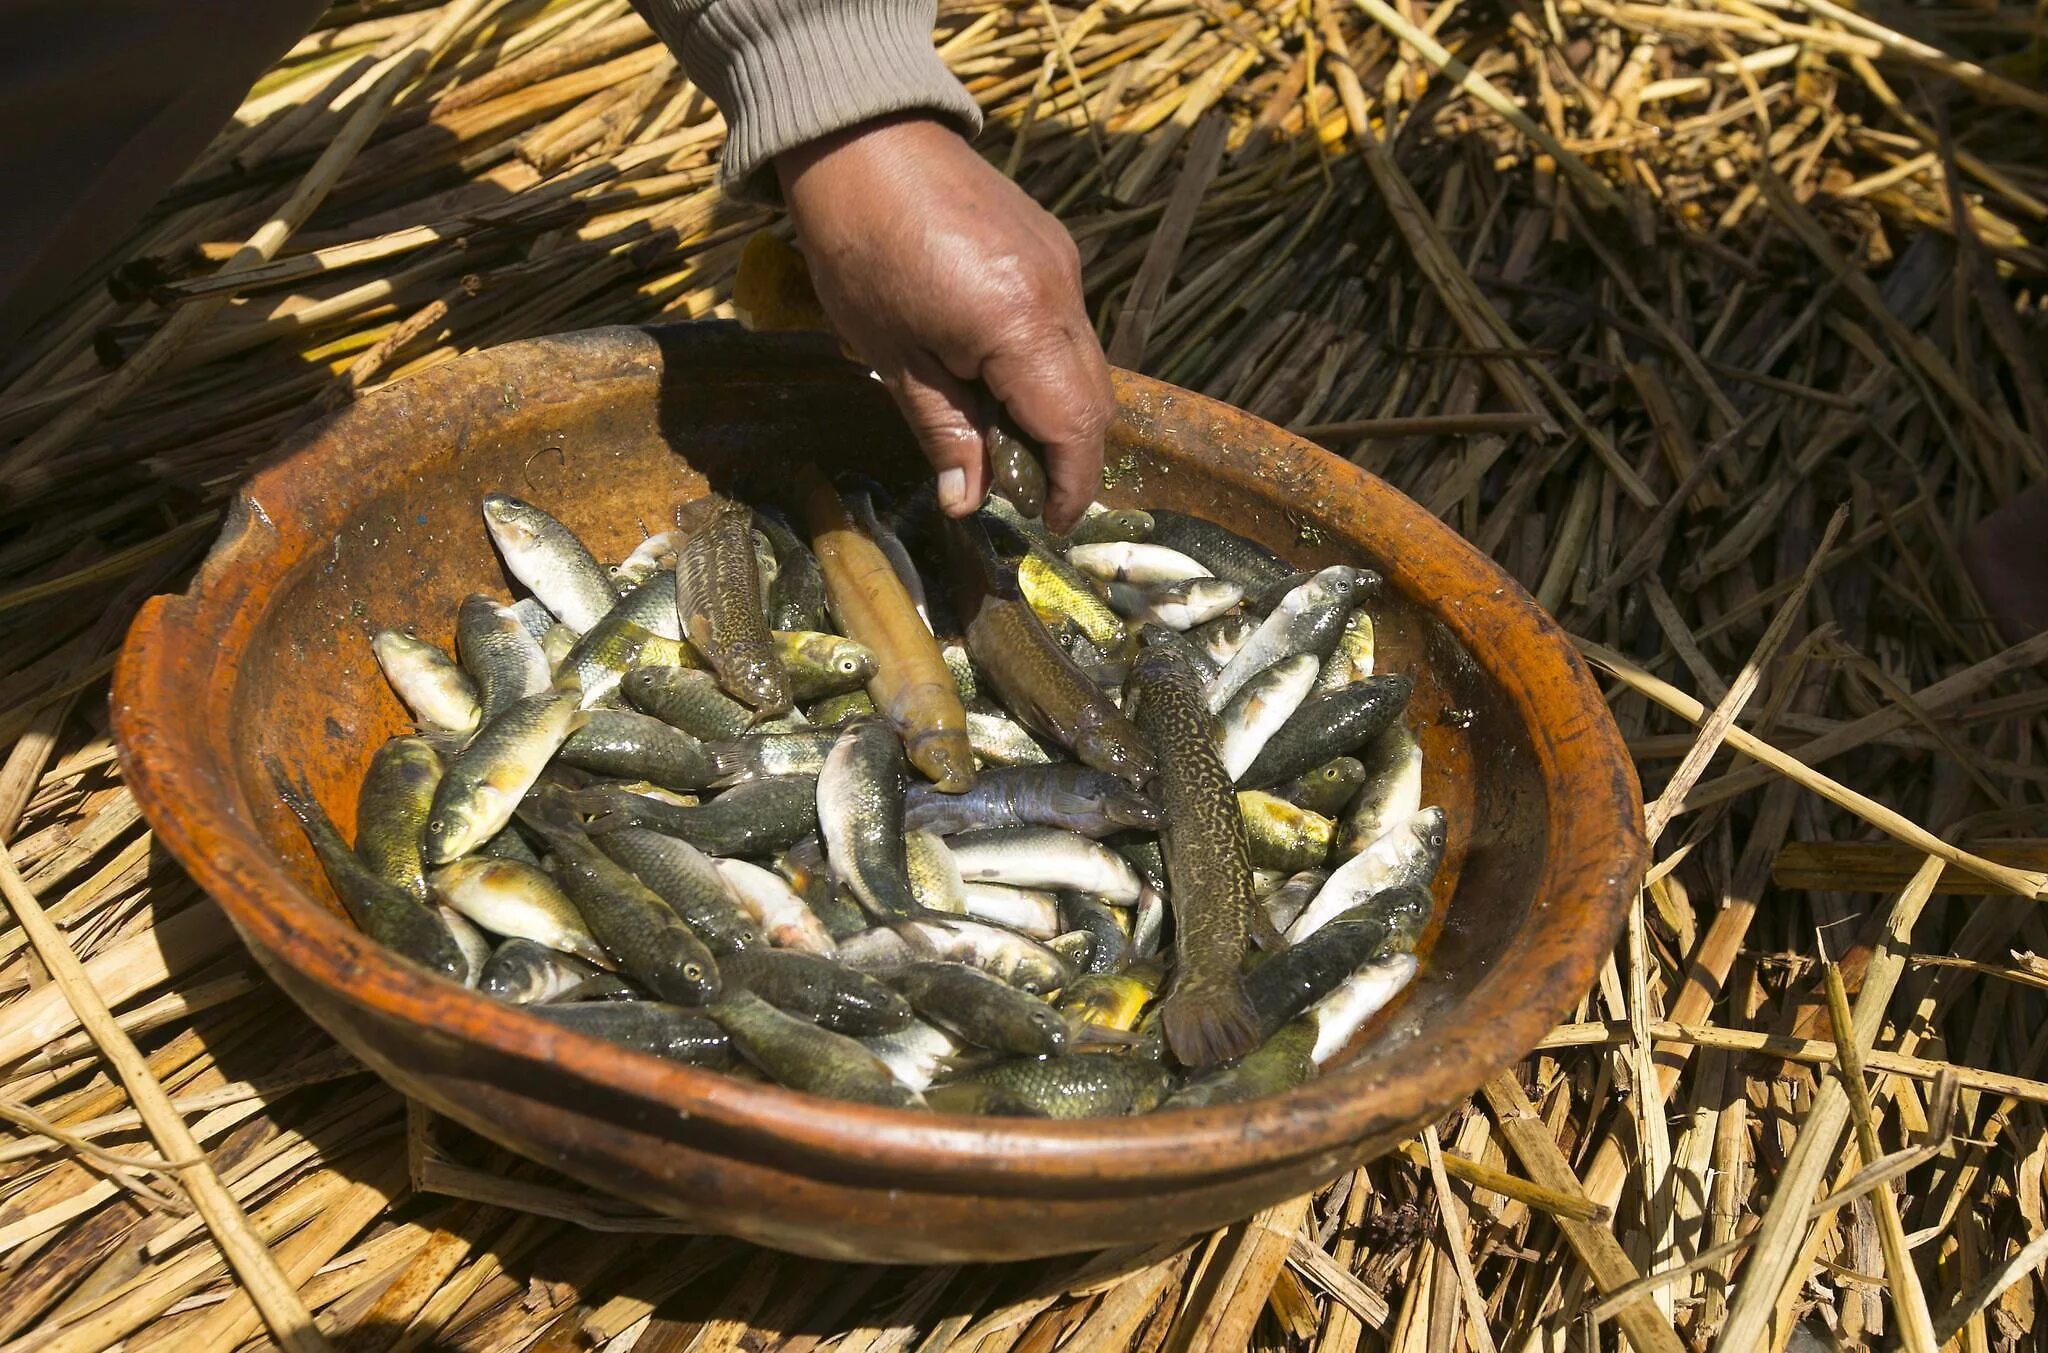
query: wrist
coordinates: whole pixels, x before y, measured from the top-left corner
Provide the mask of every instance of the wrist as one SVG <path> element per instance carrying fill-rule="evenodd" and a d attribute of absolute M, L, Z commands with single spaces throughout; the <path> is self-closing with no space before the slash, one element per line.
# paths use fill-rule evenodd
<path fill-rule="evenodd" d="M 943 153 L 966 142 L 951 123 L 935 115 L 917 110 L 882 115 L 813 139 L 777 154 L 772 163 L 785 200 L 793 202 L 802 180 L 837 175 L 844 169 L 862 175 L 873 175 L 885 165 L 915 161 L 927 155 Z"/>

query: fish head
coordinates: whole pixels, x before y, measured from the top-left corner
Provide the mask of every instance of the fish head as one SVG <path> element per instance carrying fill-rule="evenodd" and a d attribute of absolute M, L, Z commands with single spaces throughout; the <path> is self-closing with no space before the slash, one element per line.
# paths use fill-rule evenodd
<path fill-rule="evenodd" d="M 1106 510 L 1101 516 L 1105 523 L 1105 529 L 1113 530 L 1128 539 L 1135 540 L 1149 539 L 1155 528 L 1155 523 L 1151 514 L 1141 509 L 1126 508 Z"/>
<path fill-rule="evenodd" d="M 976 775 L 974 756 L 966 739 L 943 730 L 926 730 L 910 739 L 906 747 L 909 761 L 941 791 L 947 793 L 963 793 L 974 786 Z"/>
<path fill-rule="evenodd" d="M 1447 821 L 1442 807 L 1432 806 L 1419 810 L 1409 822 L 1408 827 L 1415 839 L 1433 852 L 1442 852 L 1447 842 Z"/>
<path fill-rule="evenodd" d="M 877 661 L 872 651 L 857 641 L 828 635 L 825 642 L 815 645 L 811 656 L 832 673 L 849 682 L 865 682 L 877 672 Z"/>
<path fill-rule="evenodd" d="M 1068 1042 L 1068 1025 L 1066 1019 L 1050 1005 L 1036 1005 L 1020 1013 L 1040 1055 L 1052 1055 L 1064 1051 Z"/>
<path fill-rule="evenodd" d="M 491 534 L 503 545 L 518 548 L 531 547 L 538 539 L 544 514 L 533 505 L 507 494 L 493 493 L 483 498 L 482 511 Z"/>
<path fill-rule="evenodd" d="M 676 960 L 668 976 L 670 980 L 664 984 L 664 992 L 684 1004 L 696 1006 L 709 1005 L 718 999 L 722 986 L 719 972 L 712 964 L 692 958 Z"/>
<path fill-rule="evenodd" d="M 1056 951 L 1041 945 L 1034 944 L 1028 947 L 1017 946 L 1006 965 L 1005 980 L 1022 991 L 1035 996 L 1043 996 L 1064 986 L 1073 979 L 1074 969 Z"/>
<path fill-rule="evenodd" d="M 1151 778 L 1156 766 L 1149 752 L 1129 740 L 1117 736 L 1115 730 L 1098 727 L 1081 730 L 1075 737 L 1074 750 L 1078 758 L 1088 765 L 1117 777 L 1136 787 L 1142 786 Z"/>
<path fill-rule="evenodd" d="M 477 786 L 473 792 L 447 802 L 438 802 L 424 827 L 422 856 L 427 864 L 452 864 L 468 854 L 494 833 L 493 823 L 503 819 L 495 814 L 500 795 L 486 782 Z"/>
<path fill-rule="evenodd" d="M 1416 885 L 1406 885 L 1393 890 L 1382 898 L 1374 899 L 1372 906 L 1383 913 L 1388 928 L 1386 945 L 1391 950 L 1405 952 L 1413 949 L 1434 916 L 1434 902 L 1431 894 L 1426 888 Z"/>
<path fill-rule="evenodd" d="M 1349 785 L 1362 783 L 1366 774 L 1366 768 L 1361 760 L 1352 756 L 1340 756 L 1309 773 L 1314 784 L 1321 786 Z"/>
<path fill-rule="evenodd" d="M 1104 815 L 1119 826 L 1135 830 L 1158 831 L 1164 824 L 1163 810 L 1153 800 L 1134 789 L 1119 789 L 1103 794 L 1100 807 Z"/>
<path fill-rule="evenodd" d="M 1347 565 L 1333 565 L 1316 573 L 1310 589 L 1316 601 L 1324 603 L 1348 603 L 1360 594 L 1368 574 L 1364 571 Z"/>

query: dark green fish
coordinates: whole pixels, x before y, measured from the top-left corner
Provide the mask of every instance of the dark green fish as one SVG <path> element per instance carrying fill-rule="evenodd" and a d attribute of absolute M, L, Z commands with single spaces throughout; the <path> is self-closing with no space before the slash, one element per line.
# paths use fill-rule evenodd
<path fill-rule="evenodd" d="M 1268 1038 L 1349 977 L 1360 966 L 1375 959 L 1411 949 L 1434 913 L 1430 893 L 1419 887 L 1389 889 L 1334 918 L 1303 939 L 1267 957 L 1247 976 L 1246 987 L 1257 1015 L 1260 1039 Z"/>
<path fill-rule="evenodd" d="M 920 1097 L 899 1082 L 881 1060 L 855 1040 L 778 1009 L 750 992 L 740 990 L 709 1010 L 709 1015 L 725 1032 L 740 1055 L 780 1085 L 843 1100 L 907 1108 L 920 1107 Z"/>
<path fill-rule="evenodd" d="M 575 795 L 576 806 L 587 812 L 602 815 L 592 827 L 600 832 L 621 825 L 639 825 L 684 840 L 710 855 L 760 856 L 782 851 L 818 828 L 817 776 L 791 775 L 748 781 L 727 790 L 708 803 L 684 808 L 644 796 L 602 786 Z"/>
<path fill-rule="evenodd" d="M 931 1087 L 926 1091 L 925 1106 L 935 1112 L 990 1117 L 1023 1117 L 1042 1118 L 1048 1116 L 1037 1107 L 1014 1094 L 990 1084 L 961 1081 L 956 1081 L 943 1085 Z"/>
<path fill-rule="evenodd" d="M 1005 543 L 987 528 L 994 519 L 981 516 L 946 523 L 959 607 L 967 618 L 966 647 L 976 666 L 987 675 L 1009 712 L 1031 731 L 1072 750 L 1083 763 L 1141 786 L 1154 771 L 1153 753 L 1130 722 L 1053 639 L 1018 589 L 1017 566 L 1027 547 L 1014 533 L 1002 532 Z"/>
<path fill-rule="evenodd" d="M 1248 591 L 1286 578 L 1293 570 L 1278 555 L 1250 540 L 1213 522 L 1169 510 L 1151 509 L 1152 528 L 1148 541 L 1177 550 L 1207 567 L 1216 576 L 1238 584 Z"/>
<path fill-rule="evenodd" d="M 1127 829 L 1156 831 L 1162 823 L 1161 811 L 1150 799 L 1109 773 L 1069 763 L 1044 766 L 999 767 L 982 770 L 973 788 L 962 794 L 947 794 L 925 785 L 912 785 L 906 803 L 906 826 L 947 835 L 984 828 L 1019 826 L 1055 827 L 1098 838 Z"/>
<path fill-rule="evenodd" d="M 975 968 L 955 963 L 927 961 L 913 963 L 879 974 L 885 982 L 903 995 L 917 1014 L 980 1047 L 1025 1056 L 1044 1056 L 1061 1052 L 1066 1047 L 1067 1027 L 1058 1012 L 1041 1000 Z"/>
<path fill-rule="evenodd" d="M 762 607 L 760 578 L 749 509 L 716 493 L 677 508 L 677 528 L 688 533 L 677 554 L 677 605 L 684 637 L 708 659 L 726 691 L 767 718 L 789 713 L 794 697 Z"/>
<path fill-rule="evenodd" d="M 567 765 L 602 776 L 645 781 L 673 790 L 698 790 L 714 783 L 718 776 L 714 757 L 702 741 L 658 718 L 628 710 L 595 709 L 587 712 L 586 722 L 562 744 L 557 757 Z"/>
<path fill-rule="evenodd" d="M 1091 503 L 1080 521 L 1062 540 L 1068 546 L 1121 541 L 1149 541 L 1155 527 L 1154 517 L 1144 510 L 1132 508 L 1110 509 L 1098 503 Z"/>
<path fill-rule="evenodd" d="M 711 953 L 661 898 L 601 850 L 572 820 L 557 796 L 543 793 L 521 811 L 522 819 L 545 839 L 554 858 L 557 879 L 595 936 L 616 959 L 621 970 L 665 1001 L 694 1006 L 716 999 L 721 989 L 719 969 Z"/>
<path fill-rule="evenodd" d="M 1168 887 L 1165 857 L 1158 835 L 1129 834 L 1109 843 L 1124 858 L 1132 865 L 1143 882 L 1156 891 L 1165 892 Z"/>
<path fill-rule="evenodd" d="M 359 790 L 357 802 L 355 854 L 373 871 L 423 905 L 431 902 L 431 890 L 425 875 L 422 855 L 425 827 L 442 773 L 442 759 L 427 740 L 418 737 L 396 737 L 385 743 L 374 756 Z"/>
<path fill-rule="evenodd" d="M 913 1017 L 911 1005 L 901 995 L 873 977 L 815 955 L 763 947 L 721 958 L 721 971 L 728 989 L 752 992 L 775 1007 L 810 1020 L 824 1028 L 852 1036 L 882 1035 L 907 1027 Z"/>
<path fill-rule="evenodd" d="M 609 614 L 631 623 L 669 640 L 681 640 L 680 622 L 675 605 L 675 585 L 673 572 L 667 570 L 658 570 L 628 590 Z"/>
<path fill-rule="evenodd" d="M 1161 837 L 1175 922 L 1176 978 L 1160 1010 L 1165 1037 L 1180 1063 L 1199 1068 L 1245 1055 L 1257 1044 L 1256 1018 L 1246 994 L 1242 969 L 1249 945 L 1254 898 L 1247 840 L 1234 792 L 1211 733 L 1213 721 L 1197 675 L 1172 645 L 1154 644 L 1144 649 L 1133 668 L 1128 696 L 1136 724 L 1160 756 L 1160 770 L 1153 787 L 1166 817 Z"/>
<path fill-rule="evenodd" d="M 730 1042 L 717 1023 L 694 1010 L 663 1002 L 640 1000 L 612 1000 L 550 1005 L 529 1005 L 527 1011 L 551 1023 L 669 1060 L 721 1069 L 731 1066 Z"/>
<path fill-rule="evenodd" d="M 830 629 L 822 571 L 810 550 L 779 514 L 757 508 L 753 514 L 753 527 L 768 538 L 778 564 L 777 578 L 770 589 L 769 623 L 772 629 L 786 631 L 824 631 Z"/>
<path fill-rule="evenodd" d="M 871 696 L 864 690 L 856 690 L 821 700 L 807 709 L 806 714 L 812 724 L 822 728 L 840 726 L 857 718 L 872 717 L 878 712 Z"/>
<path fill-rule="evenodd" d="M 764 943 L 753 920 L 739 905 L 710 858 L 685 841 L 640 827 L 624 827 L 595 835 L 591 838 L 606 855 L 629 871 L 672 908 L 691 932 L 717 956 L 723 976 L 730 980 L 726 956 Z"/>
<path fill-rule="evenodd" d="M 1370 743 L 1402 714 L 1413 688 L 1412 678 L 1402 676 L 1374 676 L 1307 699 L 1269 740 L 1238 783 L 1253 789 L 1274 785 L 1315 768 L 1334 755 L 1349 754 Z"/>
<path fill-rule="evenodd" d="M 265 762 L 279 797 L 298 819 L 333 889 L 354 921 L 369 936 L 404 959 L 459 982 L 467 982 L 469 960 L 437 911 L 419 902 L 366 865 L 348 845 L 302 778 L 295 777 L 273 758 Z"/>
<path fill-rule="evenodd" d="M 632 706 L 704 741 L 730 740 L 747 732 L 752 722 L 751 711 L 722 692 L 716 677 L 707 671 L 673 666 L 643 666 L 625 673 L 618 689 Z"/>
<path fill-rule="evenodd" d="M 1163 1101 L 1171 1081 L 1166 1070 L 1157 1063 L 1136 1058 L 1090 1054 L 1067 1054 L 1059 1056 L 1008 1061 L 967 1073 L 947 1085 L 986 1086 L 1007 1093 L 1049 1117 L 1063 1120 L 1150 1112 Z M 929 1093 L 934 1108 L 942 1108 L 950 1098 L 936 1087 Z"/>
<path fill-rule="evenodd" d="M 542 863 L 539 855 L 514 824 L 506 827 L 480 845 L 474 853 L 488 858 L 514 861 L 537 867 Z"/>
<path fill-rule="evenodd" d="M 605 702 L 616 692 L 627 674 L 641 665 L 675 665 L 687 659 L 683 644 L 666 638 L 615 610 L 582 635 L 564 656 L 557 670 L 560 677 L 573 678 L 582 692 L 582 704 L 587 707 Z"/>

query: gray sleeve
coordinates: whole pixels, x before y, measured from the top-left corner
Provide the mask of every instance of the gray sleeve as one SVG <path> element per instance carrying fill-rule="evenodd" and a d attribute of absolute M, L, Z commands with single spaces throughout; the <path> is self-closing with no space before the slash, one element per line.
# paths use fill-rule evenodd
<path fill-rule="evenodd" d="M 970 95 L 945 67 L 931 43 L 937 0 L 634 0 L 657 34 L 675 51 L 686 74 L 719 108 L 729 126 L 720 177 L 728 192 L 747 201 L 768 202 L 779 196 L 771 161 L 775 155 L 825 135 L 886 114 L 920 110 L 940 115 L 969 135 L 979 130 L 980 112 Z"/>

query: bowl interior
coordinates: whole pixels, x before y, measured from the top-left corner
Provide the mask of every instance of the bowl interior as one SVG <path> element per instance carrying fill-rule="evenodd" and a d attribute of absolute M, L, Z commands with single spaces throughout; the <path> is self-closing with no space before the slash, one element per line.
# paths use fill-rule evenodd
<path fill-rule="evenodd" d="M 470 591 L 513 595 L 481 522 L 480 501 L 490 491 L 514 492 L 561 518 L 605 561 L 616 561 L 710 483 L 756 501 L 782 501 L 799 460 L 864 472 L 889 485 L 913 483 L 923 464 L 879 385 L 801 347 L 768 361 L 758 346 L 721 344 L 685 330 L 667 335 L 673 377 L 654 394 L 643 379 L 620 377 L 609 391 L 580 384 L 572 400 L 524 404 L 521 415 L 483 433 L 429 425 L 375 481 L 330 482 L 317 507 L 327 544 L 277 582 L 253 628 L 233 686 L 228 742 L 239 783 L 266 842 L 283 856 L 303 894 L 340 912 L 295 823 L 276 802 L 262 764 L 270 755 L 300 769 L 345 833 L 354 832 L 354 791 L 379 743 L 409 727 L 373 658 L 368 637 L 382 629 L 401 629 L 452 650 L 454 611 Z M 1388 580 L 1374 607 L 1378 670 L 1411 674 L 1417 686 L 1407 715 L 1424 749 L 1425 800 L 1446 809 L 1450 845 L 1437 888 L 1441 926 L 1426 942 L 1427 964 L 1408 994 L 1359 1039 L 1365 1062 L 1397 1061 L 1436 1022 L 1458 1020 L 1461 999 L 1494 970 L 1525 932 L 1547 845 L 1547 793 L 1517 705 L 1439 618 L 1459 597 L 1417 595 L 1398 544 L 1361 535 L 1352 502 L 1298 452 L 1245 443 L 1247 421 L 1192 428 L 1176 415 L 1175 395 L 1147 392 L 1112 430 L 1105 502 L 1185 511 L 1229 525 L 1305 569 L 1342 561 L 1374 567 Z"/>

